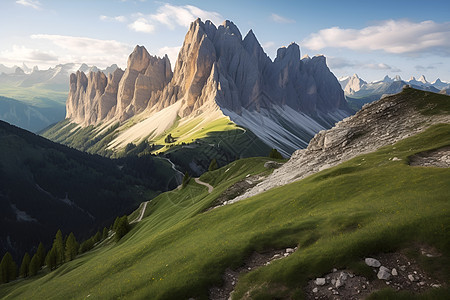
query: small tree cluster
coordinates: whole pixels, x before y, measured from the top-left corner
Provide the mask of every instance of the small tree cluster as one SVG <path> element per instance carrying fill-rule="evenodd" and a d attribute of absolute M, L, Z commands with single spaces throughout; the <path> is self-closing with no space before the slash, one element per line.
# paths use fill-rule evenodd
<path fill-rule="evenodd" d="M 58 230 L 55 237 L 52 247 L 48 253 L 45 259 L 45 263 L 50 270 L 54 270 L 60 265 L 66 262 L 73 260 L 79 252 L 80 247 L 73 233 L 71 233 L 64 239 L 63 239 L 61 230 Z"/>
<path fill-rule="evenodd" d="M 165 139 L 165 143 L 174 143 L 176 141 L 175 138 L 173 138 L 171 134 L 168 134 Z"/>
<path fill-rule="evenodd" d="M 119 218 L 118 216 L 116 219 L 113 226 L 113 230 L 115 231 L 116 241 L 120 240 L 123 236 L 127 234 L 130 229 L 128 218 L 126 215 L 123 216 Z"/>
<path fill-rule="evenodd" d="M 17 278 L 17 266 L 13 259 L 11 254 L 8 251 L 3 257 L 0 264 L 0 282 L 2 283 L 6 283 Z"/>
<path fill-rule="evenodd" d="M 283 157 L 276 149 L 272 149 L 269 154 L 269 158 L 278 159 L 283 159 Z"/>
<path fill-rule="evenodd" d="M 209 166 L 208 171 L 213 171 L 217 169 L 218 169 L 218 165 L 216 160 L 214 157 L 211 161 L 210 165 Z"/>

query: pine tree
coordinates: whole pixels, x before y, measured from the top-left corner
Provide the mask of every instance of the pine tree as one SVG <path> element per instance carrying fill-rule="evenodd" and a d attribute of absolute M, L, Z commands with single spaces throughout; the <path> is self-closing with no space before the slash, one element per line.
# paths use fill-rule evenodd
<path fill-rule="evenodd" d="M 270 151 L 269 158 L 279 159 L 283 159 L 283 156 L 275 149 L 273 149 Z"/>
<path fill-rule="evenodd" d="M 66 242 L 65 253 L 65 257 L 66 261 L 70 261 L 74 259 L 78 253 L 79 247 L 79 245 L 73 233 L 71 232 L 68 237 Z"/>
<path fill-rule="evenodd" d="M 125 214 L 124 216 L 120 218 L 116 229 L 116 239 L 117 241 L 121 239 L 123 236 L 127 234 L 129 230 L 129 225 L 128 218 Z"/>
<path fill-rule="evenodd" d="M 0 264 L 0 282 L 2 282 L 6 283 L 16 278 L 17 270 L 17 266 L 9 252 L 7 252 L 2 259 L 2 260 Z"/>
<path fill-rule="evenodd" d="M 118 217 L 117 216 L 113 224 L 112 230 L 115 231 L 116 231 L 117 226 L 120 218 Z"/>
<path fill-rule="evenodd" d="M 93 238 L 94 242 L 95 243 L 99 242 L 101 240 L 101 236 L 102 236 L 100 232 L 98 230 L 97 232 Z"/>
<path fill-rule="evenodd" d="M 182 180 L 182 188 L 183 188 L 189 183 L 190 179 L 190 177 L 187 171 L 186 171 Z"/>
<path fill-rule="evenodd" d="M 29 276 L 29 269 L 31 258 L 30 260 L 30 256 L 28 253 L 24 253 L 26 254 L 24 255 L 20 269 L 20 276 L 22 276 L 24 278 L 28 276 Z"/>
<path fill-rule="evenodd" d="M 213 171 L 217 169 L 218 169 L 218 165 L 216 160 L 214 157 L 211 161 L 210 165 L 209 166 L 208 171 Z"/>
<path fill-rule="evenodd" d="M 59 265 L 63 263 L 64 261 L 64 257 L 65 249 L 62 234 L 61 230 L 58 230 L 55 237 L 52 249 L 55 249 L 56 261 L 56 265 Z"/>
<path fill-rule="evenodd" d="M 52 247 L 48 253 L 45 259 L 45 263 L 47 266 L 49 270 L 53 270 L 56 268 L 57 264 L 57 252 L 55 248 L 56 247 Z"/>
<path fill-rule="evenodd" d="M 32 258 L 30 262 L 29 269 L 29 276 L 33 276 L 36 275 L 40 268 L 39 263 L 40 265 L 40 259 L 38 255 L 37 256 L 37 252 Z"/>
<path fill-rule="evenodd" d="M 40 242 L 37 250 L 36 255 L 38 260 L 39 266 L 39 268 L 43 266 L 45 263 L 46 251 L 42 243 L 43 242 Z"/>
<path fill-rule="evenodd" d="M 105 240 L 108 236 L 108 230 L 105 226 L 103 229 L 102 240 Z"/>

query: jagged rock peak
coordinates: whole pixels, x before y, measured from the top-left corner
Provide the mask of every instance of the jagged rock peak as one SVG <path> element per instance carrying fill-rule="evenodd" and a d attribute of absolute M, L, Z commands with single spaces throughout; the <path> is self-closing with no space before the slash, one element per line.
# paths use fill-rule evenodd
<path fill-rule="evenodd" d="M 300 60 L 300 47 L 294 42 L 293 42 L 286 48 L 287 47 L 282 47 L 277 50 L 277 55 L 275 61 L 280 60 L 284 60 L 285 58 L 291 60 L 296 60 L 296 61 Z"/>
<path fill-rule="evenodd" d="M 219 28 L 220 29 L 221 27 L 224 28 L 226 33 L 237 36 L 240 39 L 238 40 L 242 40 L 242 36 L 238 28 L 233 22 L 229 20 L 225 20 Z"/>

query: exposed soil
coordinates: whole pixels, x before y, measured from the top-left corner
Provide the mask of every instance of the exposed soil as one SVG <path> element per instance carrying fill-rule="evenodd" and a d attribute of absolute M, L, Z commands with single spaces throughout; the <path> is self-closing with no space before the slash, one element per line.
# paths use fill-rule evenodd
<path fill-rule="evenodd" d="M 438 149 L 419 153 L 410 157 L 410 166 L 416 166 L 435 167 L 446 168 L 450 167 L 450 146 L 449 146 Z"/>
<path fill-rule="evenodd" d="M 414 260 L 407 258 L 403 253 L 393 253 L 381 254 L 375 257 L 382 265 L 388 269 L 391 274 L 388 280 L 377 279 L 377 275 L 379 268 L 372 267 L 375 277 L 372 281 L 362 276 L 355 275 L 352 271 L 346 270 L 338 270 L 334 269 L 331 273 L 324 275 L 325 281 L 325 285 L 318 285 L 315 279 L 308 282 L 306 289 L 307 299 L 363 299 L 372 293 L 376 291 L 390 286 L 393 289 L 399 291 L 407 291 L 415 293 L 421 293 L 428 289 L 441 287 L 444 283 L 438 279 L 434 278 L 431 274 L 427 274 Z M 425 247 L 421 249 L 421 254 L 428 257 L 437 257 L 441 255 L 434 249 Z M 343 285 L 336 284 L 337 280 L 343 273 L 347 275 L 347 279 L 343 281 Z"/>
<path fill-rule="evenodd" d="M 223 276 L 223 285 L 220 287 L 214 287 L 210 288 L 209 293 L 209 299 L 214 300 L 227 300 L 231 298 L 231 295 L 238 280 L 240 275 L 247 273 L 259 267 L 270 264 L 273 260 L 281 259 L 287 257 L 296 251 L 297 247 L 293 248 L 289 248 L 278 250 L 273 250 L 261 253 L 254 252 L 244 263 L 244 265 L 234 270 L 227 268 Z"/>

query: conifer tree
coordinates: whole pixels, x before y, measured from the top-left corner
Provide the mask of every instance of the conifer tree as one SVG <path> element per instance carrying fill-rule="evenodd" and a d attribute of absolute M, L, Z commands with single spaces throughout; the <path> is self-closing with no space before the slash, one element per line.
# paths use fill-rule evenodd
<path fill-rule="evenodd" d="M 22 276 L 24 278 L 28 276 L 29 276 L 29 269 L 31 258 L 30 260 L 30 255 L 27 253 L 26 252 L 23 258 L 22 263 L 20 267 L 20 276 Z"/>
<path fill-rule="evenodd" d="M 56 265 L 59 265 L 63 263 L 64 261 L 64 256 L 65 250 L 62 233 L 61 230 L 58 230 L 55 237 L 53 244 L 52 251 L 53 249 L 55 250 L 56 260 Z"/>
<path fill-rule="evenodd" d="M 49 252 L 48 252 L 45 260 L 45 264 L 46 264 L 49 270 L 53 270 L 56 268 L 57 264 L 57 255 L 55 247 L 52 247 Z"/>
<path fill-rule="evenodd" d="M 29 269 L 29 276 L 33 276 L 36 275 L 40 268 L 39 263 L 40 265 L 40 260 L 38 254 L 37 256 L 37 252 L 36 254 L 34 254 L 30 262 Z"/>
<path fill-rule="evenodd" d="M 44 247 L 42 242 L 40 242 L 37 250 L 36 255 L 38 260 L 39 266 L 39 268 L 43 266 L 45 263 L 46 251 Z"/>
<path fill-rule="evenodd" d="M 78 253 L 79 247 L 79 245 L 73 233 L 71 232 L 68 237 L 66 242 L 65 253 L 65 257 L 66 261 L 70 261 L 74 259 Z"/>
<path fill-rule="evenodd" d="M 270 152 L 269 157 L 270 158 L 278 159 L 282 159 L 283 157 L 276 149 L 272 149 Z"/>
<path fill-rule="evenodd" d="M 93 238 L 94 242 L 95 243 L 99 242 L 101 240 L 101 236 L 102 236 L 100 232 L 101 231 L 97 231 L 97 232 Z"/>
<path fill-rule="evenodd" d="M 117 241 L 121 239 L 129 230 L 129 225 L 128 218 L 125 214 L 123 217 L 119 218 L 119 219 L 116 230 L 116 239 Z"/>
<path fill-rule="evenodd" d="M 0 265 L 0 282 L 2 282 L 6 283 L 16 278 L 17 270 L 17 266 L 9 252 L 7 252 L 3 257 L 1 262 Z"/>
<path fill-rule="evenodd" d="M 105 240 L 108 236 L 108 230 L 105 226 L 103 229 L 102 240 Z"/>
<path fill-rule="evenodd" d="M 213 171 L 217 169 L 218 169 L 218 165 L 216 160 L 214 157 L 211 161 L 210 165 L 209 166 L 208 171 Z"/>
<path fill-rule="evenodd" d="M 189 183 L 190 179 L 190 177 L 187 171 L 186 171 L 182 180 L 182 188 L 183 188 Z"/>

